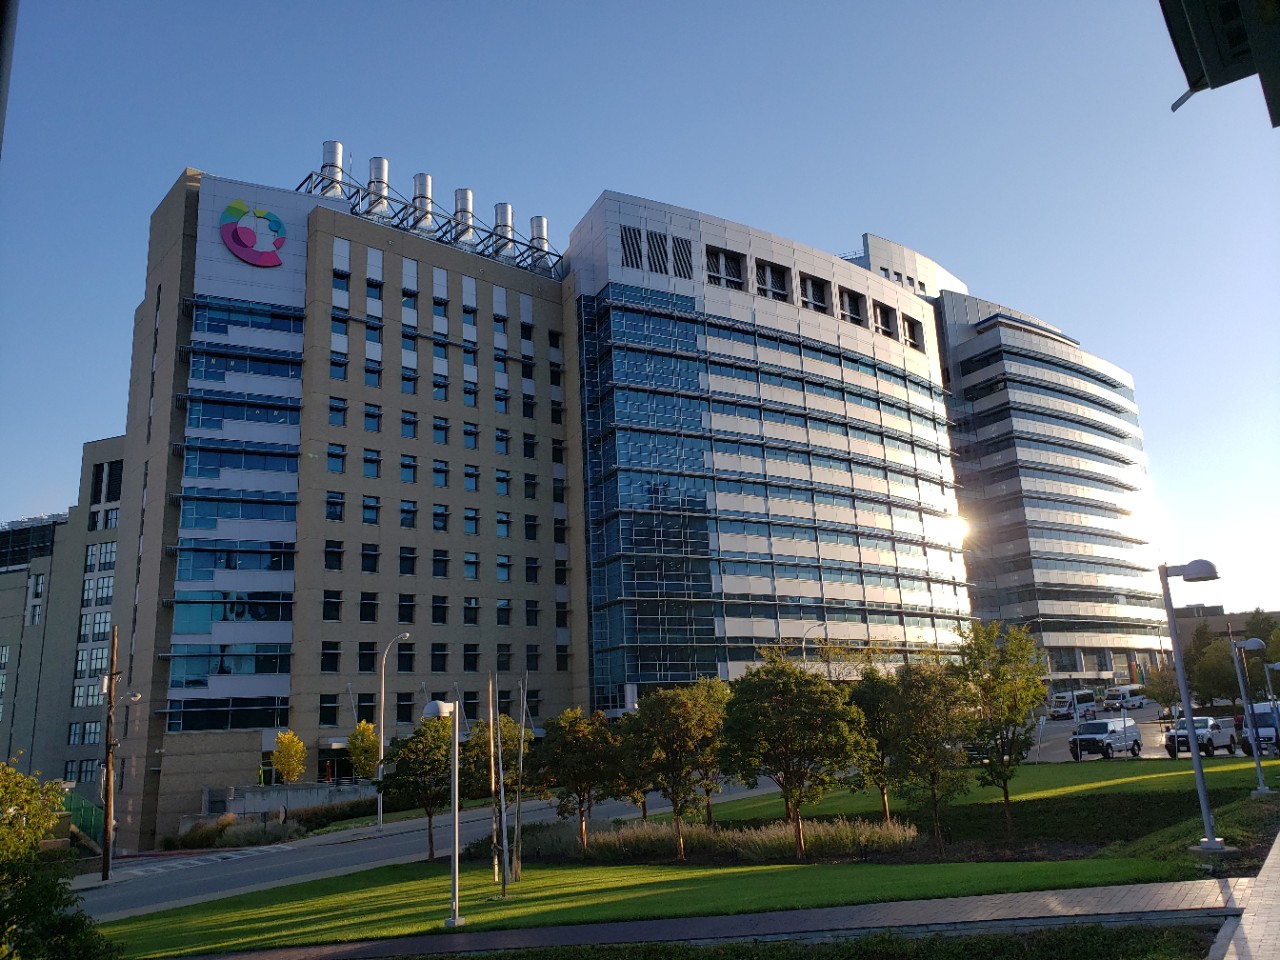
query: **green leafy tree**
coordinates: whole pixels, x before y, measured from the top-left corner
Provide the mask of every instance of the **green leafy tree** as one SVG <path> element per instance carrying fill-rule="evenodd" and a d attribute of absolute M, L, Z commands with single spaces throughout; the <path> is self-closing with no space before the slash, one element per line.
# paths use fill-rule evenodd
<path fill-rule="evenodd" d="M 1194 667 L 1213 643 L 1218 639 L 1206 621 L 1200 621 L 1189 638 L 1182 643 L 1182 656 L 1184 667 L 1189 676 Z"/>
<path fill-rule="evenodd" d="M 302 777 L 305 770 L 307 751 L 305 743 L 290 729 L 277 732 L 275 748 L 272 752 L 272 764 L 277 776 L 286 784 L 297 783 Z"/>
<path fill-rule="evenodd" d="M 712 715 L 719 718 L 713 736 L 704 736 L 696 763 L 698 785 L 703 794 L 704 802 L 704 824 L 709 827 L 714 826 L 714 816 L 712 806 L 712 795 L 720 792 L 729 778 L 724 770 L 721 762 L 723 742 L 723 720 L 730 695 L 729 686 L 717 679 L 702 678 L 690 688 L 694 695 L 705 701 L 704 708 Z"/>
<path fill-rule="evenodd" d="M 1172 708 L 1180 699 L 1180 693 L 1175 670 L 1172 665 L 1166 665 L 1162 664 L 1148 669 L 1146 673 L 1146 680 L 1141 689 L 1142 695 L 1164 708 Z"/>
<path fill-rule="evenodd" d="M 64 801 L 58 783 L 43 783 L 16 770 L 16 761 L 0 764 L 0 958 L 31 960 L 117 960 L 122 951 L 98 932 L 92 919 L 80 909 L 80 898 L 70 891 L 67 882 L 71 872 L 67 860 L 40 855 L 40 841 L 56 821 Z"/>
<path fill-rule="evenodd" d="M 1260 608 L 1256 608 L 1245 623 L 1241 639 L 1256 637 L 1267 642 L 1280 627 L 1275 618 Z"/>
<path fill-rule="evenodd" d="M 853 758 L 853 726 L 856 721 L 855 711 L 834 684 L 779 657 L 773 657 L 731 684 L 731 696 L 726 708 L 722 760 L 725 771 L 753 787 L 762 776 L 775 782 L 782 795 L 788 821 L 793 824 L 797 859 L 804 860 L 805 848 L 801 804 L 817 802 L 829 788 L 847 781 Z"/>
<path fill-rule="evenodd" d="M 946 804 L 968 790 L 970 778 L 962 742 L 972 735 L 974 710 L 959 672 L 937 663 L 905 665 L 899 677 L 899 733 L 897 739 L 898 752 L 894 759 L 906 793 L 925 805 L 930 812 L 936 850 L 941 857 L 945 849 L 940 813 Z"/>
<path fill-rule="evenodd" d="M 1211 706 L 1215 700 L 1224 699 L 1233 703 L 1239 699 L 1239 686 L 1229 640 L 1217 639 L 1207 647 L 1192 667 L 1188 668 L 1188 683 L 1200 705 Z"/>
<path fill-rule="evenodd" d="M 607 792 L 609 796 L 631 803 L 640 810 L 642 823 L 648 820 L 647 793 L 654 788 L 654 776 L 651 768 L 652 752 L 641 731 L 637 713 L 627 713 L 614 722 L 612 728 L 616 743 L 615 748 L 607 756 L 609 786 Z"/>
<path fill-rule="evenodd" d="M 862 712 L 861 735 L 854 739 L 854 765 L 856 772 L 851 785 L 856 789 L 875 789 L 880 793 L 883 819 L 887 825 L 891 819 L 889 793 L 902 784 L 897 767 L 893 762 L 899 730 L 898 715 L 898 685 L 896 673 L 882 670 L 869 663 L 864 666 L 860 679 L 850 688 L 850 701 Z"/>
<path fill-rule="evenodd" d="M 347 750 L 356 778 L 371 779 L 377 774 L 379 748 L 377 740 L 378 735 L 374 725 L 361 719 L 349 736 Z"/>
<path fill-rule="evenodd" d="M 700 771 L 713 765 L 720 745 L 726 697 L 719 693 L 720 681 L 706 680 L 694 685 L 657 691 L 646 696 L 639 703 L 637 715 L 640 736 L 650 751 L 648 766 L 652 774 L 655 787 L 672 806 L 674 824 L 676 859 L 684 859 L 683 823 L 694 807 L 703 781 Z"/>
<path fill-rule="evenodd" d="M 380 785 L 389 793 L 410 797 L 415 805 L 422 808 L 428 820 L 428 857 L 433 860 L 435 856 L 434 833 L 434 818 L 450 807 L 452 798 L 452 719 L 448 717 L 428 717 L 421 720 L 415 733 L 407 738 L 393 740 L 388 760 L 392 766 Z"/>
<path fill-rule="evenodd" d="M 481 720 L 472 724 L 470 734 L 462 749 L 461 762 L 464 793 L 474 799 L 490 796 L 491 791 L 490 774 L 490 729 L 487 721 Z M 510 716 L 499 715 L 498 729 L 501 740 L 503 787 L 507 797 L 514 800 L 519 774 L 517 760 L 520 748 L 520 727 Z M 532 730 L 525 729 L 525 744 L 527 750 L 533 739 Z M 497 773 L 497 757 L 495 753 L 493 763 L 495 778 Z"/>
<path fill-rule="evenodd" d="M 1013 828 L 1009 784 L 1034 741 L 1033 709 L 1045 699 L 1047 664 L 1032 635 L 1022 626 L 1003 626 L 998 622 L 973 621 L 962 630 L 962 643 L 958 649 L 960 676 L 967 686 L 966 697 L 974 707 L 973 741 L 981 750 L 983 762 L 978 774 L 978 782 L 1001 789 L 1008 833 L 1012 835 Z"/>
<path fill-rule="evenodd" d="M 584 856 L 588 849 L 587 826 L 591 804 L 609 795 L 611 780 L 609 756 L 616 747 L 617 742 L 603 713 L 585 714 L 575 706 L 546 722 L 544 737 L 531 754 L 532 779 L 546 790 L 558 793 L 557 812 L 562 819 L 577 815 L 580 846 Z"/>

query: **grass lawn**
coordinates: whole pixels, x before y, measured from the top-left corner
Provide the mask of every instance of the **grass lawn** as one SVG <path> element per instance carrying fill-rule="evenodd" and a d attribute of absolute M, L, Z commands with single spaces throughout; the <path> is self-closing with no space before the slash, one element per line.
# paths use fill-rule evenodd
<path fill-rule="evenodd" d="M 1028 863 L 971 863 L 906 866 L 859 864 L 794 864 L 741 867 L 623 866 L 526 866 L 522 882 L 512 885 L 507 901 L 498 901 L 489 864 L 468 865 L 461 876 L 462 912 L 471 930 L 751 912 L 1183 878 L 1179 866 L 1152 860 L 1121 859 Z M 217 952 L 444 932 L 441 923 L 449 913 L 449 874 L 445 865 L 407 864 L 290 886 L 105 924 L 101 929 L 135 958 Z"/>

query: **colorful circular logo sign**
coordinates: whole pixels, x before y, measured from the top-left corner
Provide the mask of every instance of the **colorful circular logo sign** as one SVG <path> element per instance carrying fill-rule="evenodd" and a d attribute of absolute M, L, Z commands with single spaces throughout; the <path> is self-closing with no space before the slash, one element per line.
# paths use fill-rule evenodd
<path fill-rule="evenodd" d="M 279 217 L 263 209 L 251 210 L 243 200 L 234 200 L 223 212 L 220 219 L 220 233 L 226 247 L 240 260 L 258 267 L 278 267 L 283 262 L 277 251 L 281 249 L 286 241 L 286 229 Z"/>

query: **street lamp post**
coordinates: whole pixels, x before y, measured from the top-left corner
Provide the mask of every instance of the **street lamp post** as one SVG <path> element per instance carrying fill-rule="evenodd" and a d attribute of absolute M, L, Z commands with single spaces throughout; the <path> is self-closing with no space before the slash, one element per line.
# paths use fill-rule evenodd
<path fill-rule="evenodd" d="M 1243 641 L 1230 640 L 1233 660 L 1242 699 L 1246 723 L 1245 728 L 1246 736 L 1250 738 L 1258 783 L 1258 788 L 1252 791 L 1252 797 L 1268 795 L 1272 792 L 1265 784 L 1261 764 L 1261 742 L 1257 733 L 1256 718 L 1253 711 L 1252 700 L 1248 692 L 1240 661 L 1244 660 L 1244 669 L 1247 673 L 1246 651 L 1265 649 L 1266 644 L 1258 638 L 1251 638 Z"/>
<path fill-rule="evenodd" d="M 446 928 L 462 927 L 466 921 L 460 916 L 459 871 L 460 843 L 459 826 L 459 749 L 461 704 L 456 698 L 452 703 L 433 700 L 425 706 L 422 714 L 423 718 L 451 716 L 451 803 L 452 825 L 451 882 L 451 916 L 444 921 Z"/>
<path fill-rule="evenodd" d="M 410 639 L 410 634 L 406 632 L 401 634 L 389 641 L 383 651 L 380 664 L 378 707 L 377 742 L 378 750 L 377 777 L 382 780 L 385 752 L 384 742 L 385 720 L 385 672 L 387 656 L 393 647 Z M 380 833 L 383 829 L 383 790 L 379 784 L 376 796 L 377 820 L 377 829 Z"/>
<path fill-rule="evenodd" d="M 1176 620 L 1169 587 L 1169 576 L 1177 576 L 1191 583 L 1218 579 L 1217 570 L 1211 562 L 1204 560 L 1195 560 L 1188 564 L 1177 566 L 1159 565 L 1158 570 L 1170 634 L 1172 656 L 1178 683 L 1185 727 L 1205 833 L 1197 848 L 1204 852 L 1222 852 L 1225 848 L 1222 839 L 1217 837 L 1212 810 L 1209 802 L 1195 729 L 1190 693 L 1182 658 Z M 1174 730 L 1175 749 L 1177 742 L 1176 724 Z"/>
<path fill-rule="evenodd" d="M 114 835 L 114 763 L 116 746 L 115 729 L 116 684 L 120 676 L 117 670 L 117 651 L 118 627 L 112 626 L 108 671 L 103 681 L 107 708 L 105 730 L 105 755 L 103 767 L 103 793 L 104 815 L 101 874 L 102 881 L 109 881 L 111 876 Z M 141 701 L 141 693 L 129 693 L 124 695 L 132 704 Z"/>

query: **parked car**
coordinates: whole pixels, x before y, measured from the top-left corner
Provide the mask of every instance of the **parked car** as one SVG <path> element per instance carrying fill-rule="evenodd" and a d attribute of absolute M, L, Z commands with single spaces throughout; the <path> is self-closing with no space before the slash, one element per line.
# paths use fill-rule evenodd
<path fill-rule="evenodd" d="M 1193 718 L 1198 749 L 1206 756 L 1213 756 L 1217 749 L 1226 749 L 1229 754 L 1235 754 L 1237 745 L 1233 720 L 1197 716 Z M 1186 722 L 1184 718 L 1179 720 L 1173 729 L 1165 734 L 1165 748 L 1170 757 L 1189 752 Z"/>
<path fill-rule="evenodd" d="M 969 763 L 976 765 L 985 765 L 990 763 L 992 744 L 974 741 L 965 741 L 962 745 Z M 1024 761 L 1028 759 L 1030 752 L 1030 747 L 1024 745 L 1020 752 L 1020 759 Z"/>
<path fill-rule="evenodd" d="M 1085 754 L 1100 755 L 1106 759 L 1112 758 L 1117 752 L 1128 751 L 1134 758 L 1140 755 L 1142 747 L 1139 726 L 1131 718 L 1099 720 L 1082 723 L 1070 740 L 1069 747 L 1073 759 L 1078 760 Z"/>
<path fill-rule="evenodd" d="M 1148 702 L 1146 696 L 1140 693 L 1141 685 L 1130 684 L 1106 688 L 1104 697 L 1103 708 L 1107 711 L 1130 710 L 1144 707 Z"/>

